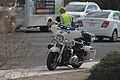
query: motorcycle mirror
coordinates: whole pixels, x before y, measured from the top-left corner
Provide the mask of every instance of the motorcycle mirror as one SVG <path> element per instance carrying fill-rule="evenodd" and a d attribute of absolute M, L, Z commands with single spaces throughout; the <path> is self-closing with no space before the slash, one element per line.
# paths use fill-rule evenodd
<path fill-rule="evenodd" d="M 70 31 L 67 31 L 68 34 L 70 34 Z"/>

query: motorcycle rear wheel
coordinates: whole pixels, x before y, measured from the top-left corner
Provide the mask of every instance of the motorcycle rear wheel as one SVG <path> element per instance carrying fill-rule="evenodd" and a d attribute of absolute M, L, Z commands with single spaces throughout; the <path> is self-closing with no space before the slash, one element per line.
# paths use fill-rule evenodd
<path fill-rule="evenodd" d="M 74 69 L 78 69 L 83 63 L 82 61 L 82 63 L 74 64 L 72 64 L 72 66 Z"/>
<path fill-rule="evenodd" d="M 47 68 L 50 70 L 55 70 L 58 64 L 58 60 L 57 62 L 58 57 L 58 53 L 56 53 L 52 52 L 51 54 L 50 52 L 47 58 Z"/>
<path fill-rule="evenodd" d="M 78 63 L 80 64 L 72 64 L 72 66 L 74 69 L 78 69 L 83 63 Z"/>

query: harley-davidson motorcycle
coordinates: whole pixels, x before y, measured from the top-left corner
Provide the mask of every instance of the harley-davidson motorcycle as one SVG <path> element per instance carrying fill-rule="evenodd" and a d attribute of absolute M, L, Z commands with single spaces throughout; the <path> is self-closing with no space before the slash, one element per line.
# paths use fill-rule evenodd
<path fill-rule="evenodd" d="M 52 41 L 53 42 L 48 45 L 48 51 L 47 64 L 47 68 L 50 70 L 54 70 L 58 67 L 56 66 L 69 66 L 69 65 L 73 67 L 74 68 L 78 68 L 85 62 L 90 61 L 94 59 L 95 59 L 96 51 L 92 46 L 89 45 L 95 40 L 95 36 L 92 34 L 85 31 L 82 31 L 78 28 L 65 27 L 61 25 L 60 26 L 56 25 L 52 25 L 51 28 L 52 33 L 53 31 Z"/>

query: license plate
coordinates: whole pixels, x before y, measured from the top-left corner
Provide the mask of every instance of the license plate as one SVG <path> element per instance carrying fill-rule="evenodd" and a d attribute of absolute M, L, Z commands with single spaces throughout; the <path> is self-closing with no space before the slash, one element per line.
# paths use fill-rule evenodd
<path fill-rule="evenodd" d="M 89 26 L 95 26 L 95 24 L 93 23 L 89 23 Z"/>

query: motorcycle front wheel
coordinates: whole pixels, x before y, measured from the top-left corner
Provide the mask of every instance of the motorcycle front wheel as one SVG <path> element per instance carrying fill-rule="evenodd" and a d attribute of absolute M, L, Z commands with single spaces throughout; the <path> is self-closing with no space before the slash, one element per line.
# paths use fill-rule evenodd
<path fill-rule="evenodd" d="M 48 54 L 47 61 L 47 68 L 50 70 L 55 70 L 58 64 L 58 60 L 57 62 L 58 57 L 58 53 L 52 52 Z"/>

